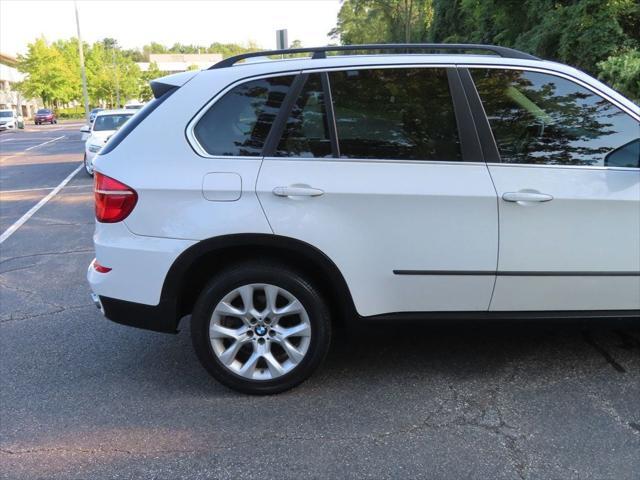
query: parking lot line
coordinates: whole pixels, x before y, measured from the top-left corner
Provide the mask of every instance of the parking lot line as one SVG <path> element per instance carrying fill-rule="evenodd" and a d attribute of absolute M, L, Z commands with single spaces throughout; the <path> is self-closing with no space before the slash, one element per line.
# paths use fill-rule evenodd
<path fill-rule="evenodd" d="M 60 139 L 65 138 L 65 135 L 61 135 L 63 136 L 60 136 L 42 143 L 37 145 L 32 146 L 25 149 L 25 151 L 28 151 L 39 147 L 53 142 Z"/>
<path fill-rule="evenodd" d="M 31 192 L 36 191 L 44 191 L 53 190 L 57 187 L 36 187 L 34 188 L 21 189 L 11 190 L 0 190 L 0 195 L 2 195 Z M 93 188 L 93 184 L 89 184 L 85 185 L 72 185 L 65 188 L 71 189 L 76 188 Z"/>
<path fill-rule="evenodd" d="M 83 167 L 81 163 L 73 172 L 68 175 L 65 179 L 19 219 L 0 235 L 0 245 L 6 240 L 25 223 L 43 206 L 61 190 Z"/>

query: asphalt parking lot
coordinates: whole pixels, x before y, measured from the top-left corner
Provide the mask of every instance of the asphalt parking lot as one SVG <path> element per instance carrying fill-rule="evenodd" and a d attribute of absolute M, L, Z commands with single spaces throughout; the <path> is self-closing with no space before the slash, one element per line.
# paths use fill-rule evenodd
<path fill-rule="evenodd" d="M 513 479 L 640 479 L 640 325 L 609 321 L 532 324 L 381 325 L 344 332 L 334 343 L 324 367 L 306 383 L 291 392 L 271 397 L 246 397 L 223 388 L 200 367 L 190 344 L 188 324 L 175 336 L 130 329 L 105 320 L 89 300 L 85 271 L 92 257 L 93 220 L 91 179 L 82 171 L 0 245 L 0 478 L 14 479 L 343 478 Z M 0 134 L 0 235 L 42 200 L 80 165 L 82 154 L 79 125 L 56 125 Z"/>

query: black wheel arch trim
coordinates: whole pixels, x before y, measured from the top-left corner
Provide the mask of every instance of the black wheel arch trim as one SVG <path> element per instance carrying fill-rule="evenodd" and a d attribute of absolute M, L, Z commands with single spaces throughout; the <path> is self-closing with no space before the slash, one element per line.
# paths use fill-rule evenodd
<path fill-rule="evenodd" d="M 357 314 L 350 290 L 344 277 L 335 263 L 324 253 L 316 247 L 303 241 L 289 237 L 272 234 L 243 233 L 220 236 L 202 240 L 182 252 L 174 262 L 166 275 L 161 294 L 161 301 L 172 301 L 179 305 L 179 296 L 183 280 L 191 267 L 205 255 L 213 254 L 217 251 L 222 252 L 227 249 L 234 248 L 266 248 L 274 250 L 279 250 L 283 253 L 292 252 L 307 258 L 316 265 L 320 267 L 320 274 L 329 280 L 332 286 L 339 291 L 344 303 L 341 307 L 348 314 Z"/>

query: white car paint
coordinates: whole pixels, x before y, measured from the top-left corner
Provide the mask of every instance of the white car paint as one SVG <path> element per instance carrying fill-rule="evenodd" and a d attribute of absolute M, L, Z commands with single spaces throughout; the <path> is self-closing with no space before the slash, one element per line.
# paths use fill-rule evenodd
<path fill-rule="evenodd" d="M 497 270 L 507 272 L 534 271 L 576 273 L 562 276 L 498 276 L 491 306 L 491 310 L 577 310 L 640 309 L 640 276 L 580 276 L 579 272 L 603 272 L 640 271 L 640 172 L 627 170 L 494 164 L 489 169 L 499 196 L 524 190 L 539 192 L 553 196 L 553 201 L 541 203 L 513 202 L 500 201 L 500 255 Z"/>
<path fill-rule="evenodd" d="M 228 68 L 172 75 L 163 81 L 180 87 L 112 151 L 96 158 L 95 169 L 132 187 L 138 194 L 138 204 L 126 221 L 116 224 L 96 223 L 96 255 L 99 262 L 114 269 L 105 275 L 89 269 L 88 278 L 94 293 L 148 305 L 157 305 L 166 274 L 179 253 L 199 241 L 233 233 L 273 233 L 299 239 L 321 250 L 337 265 L 346 280 L 359 314 L 366 315 L 413 311 L 490 310 L 601 310 L 640 309 L 639 276 L 597 277 L 574 275 L 570 277 L 420 276 L 393 275 L 393 270 L 503 270 L 640 271 L 639 259 L 640 174 L 637 169 L 556 168 L 426 162 L 360 162 L 340 160 L 211 157 L 189 140 L 189 129 L 194 116 L 229 87 L 250 77 L 375 65 L 388 68 L 411 65 L 486 66 L 536 69 L 564 76 L 587 86 L 640 121 L 640 108 L 604 84 L 573 68 L 552 62 L 469 55 L 364 55 L 248 63 Z M 552 194 L 554 201 L 533 206 L 506 203 L 500 199 L 504 193 L 530 189 Z M 322 190 L 325 194 L 311 198 L 283 198 L 273 194 L 274 187 L 307 186 Z M 213 172 L 240 176 L 240 191 L 229 195 L 230 182 L 211 183 L 204 194 L 203 181 Z"/>
<path fill-rule="evenodd" d="M 257 185 L 258 195 L 274 233 L 303 240 L 317 247 L 338 265 L 349 286 L 358 312 L 364 316 L 395 312 L 466 310 L 488 310 L 496 276 L 454 276 L 394 275 L 393 270 L 494 270 L 497 261 L 498 215 L 494 188 L 486 166 L 440 162 L 371 162 L 342 160 L 265 158 Z M 273 194 L 274 188 L 289 185 L 309 186 L 325 192 L 319 197 L 280 197 Z"/>
<path fill-rule="evenodd" d="M 0 131 L 12 129 L 17 129 L 19 124 L 20 118 L 14 110 L 10 109 L 0 109 Z"/>
<path fill-rule="evenodd" d="M 87 126 L 82 129 L 84 138 L 86 134 L 85 145 L 85 167 L 88 173 L 93 174 L 93 162 L 95 157 L 103 146 L 106 144 L 109 139 L 118 129 L 109 129 L 103 130 L 99 129 L 101 120 L 114 116 L 120 116 L 124 115 L 130 117 L 135 114 L 135 110 L 117 109 L 119 110 L 104 110 L 97 112 L 94 120 L 88 128 L 88 132 L 83 131 Z"/>

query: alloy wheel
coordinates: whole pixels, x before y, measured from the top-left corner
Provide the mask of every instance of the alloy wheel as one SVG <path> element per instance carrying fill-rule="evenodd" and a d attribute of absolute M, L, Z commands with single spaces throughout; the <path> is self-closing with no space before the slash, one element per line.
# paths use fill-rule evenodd
<path fill-rule="evenodd" d="M 303 360 L 309 348 L 311 335 L 311 325 L 307 311 L 299 300 L 287 290 L 271 284 L 255 283 L 236 288 L 224 296 L 214 308 L 209 325 L 209 339 L 213 352 L 222 365 L 234 373 L 250 380 L 270 380 L 289 373 Z"/>

